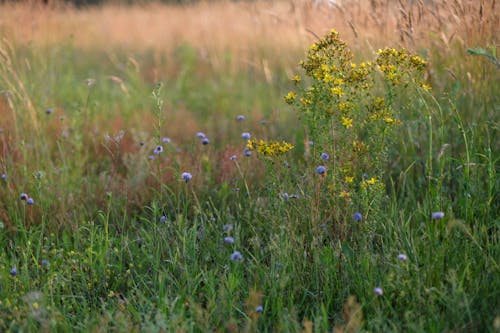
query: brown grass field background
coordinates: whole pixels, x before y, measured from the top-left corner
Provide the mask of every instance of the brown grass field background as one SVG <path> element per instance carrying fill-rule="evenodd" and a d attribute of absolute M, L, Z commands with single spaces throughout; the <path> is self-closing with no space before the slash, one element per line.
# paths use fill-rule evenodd
<path fill-rule="evenodd" d="M 302 56 L 306 46 L 333 27 L 355 48 L 372 51 L 380 47 L 402 45 L 412 49 L 436 46 L 445 53 L 453 44 L 458 44 L 464 52 L 466 47 L 481 45 L 497 45 L 500 25 L 498 5 L 495 0 L 415 1 L 368 0 L 348 1 L 334 5 L 319 4 L 306 0 L 293 1 L 217 2 L 210 3 L 202 2 L 187 6 L 169 6 L 158 4 L 127 6 L 112 4 L 78 10 L 69 6 L 60 4 L 41 5 L 37 2 L 7 3 L 0 6 L 0 36 L 15 44 L 29 44 L 48 46 L 60 43 L 70 43 L 79 48 L 87 49 L 98 48 L 106 50 L 118 47 L 132 51 L 153 50 L 167 53 L 185 42 L 196 47 L 200 53 L 215 66 L 220 65 L 220 60 L 224 53 L 229 51 L 239 59 L 235 64 L 261 66 L 265 71 L 269 61 L 295 65 L 298 57 Z"/>

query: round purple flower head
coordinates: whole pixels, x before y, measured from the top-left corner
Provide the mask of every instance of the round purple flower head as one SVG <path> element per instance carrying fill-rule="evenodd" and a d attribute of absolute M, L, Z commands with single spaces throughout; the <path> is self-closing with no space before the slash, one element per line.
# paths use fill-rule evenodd
<path fill-rule="evenodd" d="M 245 120 L 245 116 L 243 115 L 238 115 L 236 118 L 237 121 L 241 121 Z"/>
<path fill-rule="evenodd" d="M 6 180 L 7 178 L 7 176 L 4 172 L 1 176 L 2 181 L 3 180 Z"/>
<path fill-rule="evenodd" d="M 358 212 L 357 212 L 353 214 L 353 219 L 356 221 L 361 221 L 362 219 L 362 214 Z"/>
<path fill-rule="evenodd" d="M 246 132 L 243 132 L 241 135 L 241 136 L 243 139 L 247 139 L 247 140 L 251 138 L 251 137 L 250 133 Z"/>
<path fill-rule="evenodd" d="M 244 151 L 244 155 L 248 157 L 252 155 L 252 153 L 249 149 L 245 148 Z"/>
<path fill-rule="evenodd" d="M 322 166 L 318 166 L 316 170 L 318 174 L 322 175 L 325 174 L 326 171 L 326 167 L 321 165 Z"/>
<path fill-rule="evenodd" d="M 445 216 L 444 212 L 440 211 L 438 212 L 433 212 L 432 214 L 432 218 L 435 219 L 441 219 Z"/>
<path fill-rule="evenodd" d="M 407 255 L 402 253 L 398 255 L 398 259 L 402 261 L 406 261 L 407 259 Z"/>
<path fill-rule="evenodd" d="M 28 199 L 28 195 L 25 193 L 21 193 L 20 196 L 20 200 L 26 201 Z"/>
<path fill-rule="evenodd" d="M 181 176 L 182 179 L 187 183 L 192 179 L 192 175 L 191 174 L 187 172 L 183 172 Z"/>
<path fill-rule="evenodd" d="M 49 108 L 45 110 L 45 112 L 48 116 L 49 115 L 53 113 L 53 109 L 51 108 Z"/>
<path fill-rule="evenodd" d="M 26 204 L 31 205 L 33 205 L 35 202 L 33 198 L 29 198 L 26 200 Z"/>
<path fill-rule="evenodd" d="M 232 261 L 242 261 L 243 259 L 243 258 L 242 254 L 238 251 L 235 251 L 231 254 L 230 259 Z"/>
<path fill-rule="evenodd" d="M 12 267 L 14 268 L 11 268 L 10 273 L 11 276 L 15 276 L 19 273 L 18 272 L 16 267 Z"/>
<path fill-rule="evenodd" d="M 228 236 L 224 238 L 224 243 L 233 244 L 234 244 L 235 241 L 233 237 L 229 236 Z"/>
<path fill-rule="evenodd" d="M 329 159 L 329 155 L 325 152 L 324 151 L 321 155 L 321 159 L 323 160 L 327 160 Z"/>
<path fill-rule="evenodd" d="M 167 137 L 163 137 L 165 138 L 162 138 L 162 142 L 165 143 L 170 143 L 171 141 L 171 139 Z"/>
<path fill-rule="evenodd" d="M 262 313 L 263 311 L 263 307 L 264 306 L 260 305 L 256 307 L 255 310 L 257 313 Z"/>
<path fill-rule="evenodd" d="M 167 217 L 164 215 L 162 215 L 159 220 L 160 223 L 165 223 L 167 221 Z"/>
<path fill-rule="evenodd" d="M 203 132 L 199 132 L 196 134 L 197 138 L 202 139 L 206 137 L 206 136 Z"/>
<path fill-rule="evenodd" d="M 153 153 L 157 155 L 161 153 L 162 151 L 163 153 L 163 147 L 159 145 L 160 146 L 158 146 L 154 149 Z"/>
<path fill-rule="evenodd" d="M 377 288 L 374 288 L 374 293 L 379 296 L 383 295 L 383 289 L 379 287 L 375 287 Z"/>
<path fill-rule="evenodd" d="M 209 139 L 205 137 L 205 138 L 202 139 L 202 144 L 205 145 L 209 144 Z"/>
<path fill-rule="evenodd" d="M 50 262 L 48 260 L 44 259 L 41 261 L 41 266 L 47 268 L 50 266 Z"/>

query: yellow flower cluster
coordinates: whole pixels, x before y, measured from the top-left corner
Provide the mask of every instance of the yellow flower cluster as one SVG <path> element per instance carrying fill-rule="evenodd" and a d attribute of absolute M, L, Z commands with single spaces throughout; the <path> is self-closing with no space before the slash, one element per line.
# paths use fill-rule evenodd
<path fill-rule="evenodd" d="M 378 49 L 378 56 L 376 62 L 382 72 L 384 73 L 386 80 L 390 81 L 394 85 L 398 85 L 404 83 L 401 76 L 406 72 L 415 70 L 418 72 L 422 72 L 425 68 L 427 64 L 425 60 L 416 55 L 412 55 L 405 49 L 397 50 L 393 48 Z"/>
<path fill-rule="evenodd" d="M 284 98 L 286 103 L 288 104 L 292 104 L 295 100 L 297 96 L 295 92 L 289 92 Z"/>
<path fill-rule="evenodd" d="M 247 141 L 247 145 L 246 146 L 248 150 L 254 151 L 254 150 L 261 154 L 265 156 L 274 156 L 281 155 L 289 151 L 295 147 L 293 145 L 284 141 L 280 142 L 275 141 L 271 141 L 267 142 L 263 140 L 252 139 Z"/>

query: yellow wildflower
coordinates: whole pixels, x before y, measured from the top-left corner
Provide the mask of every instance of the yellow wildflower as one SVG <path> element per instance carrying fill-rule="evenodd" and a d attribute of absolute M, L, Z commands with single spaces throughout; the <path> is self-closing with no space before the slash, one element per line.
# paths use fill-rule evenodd
<path fill-rule="evenodd" d="M 431 86 L 424 83 L 425 82 L 420 82 L 420 84 L 421 88 L 422 88 L 426 91 L 431 91 L 432 89 L 432 87 Z"/>
<path fill-rule="evenodd" d="M 352 176 L 346 176 L 345 179 L 346 183 L 352 183 L 354 181 L 354 177 Z"/>
<path fill-rule="evenodd" d="M 351 196 L 350 192 L 345 191 L 341 191 L 339 195 L 340 198 L 349 198 Z"/>
<path fill-rule="evenodd" d="M 338 87 L 333 87 L 335 88 L 331 88 L 331 91 L 333 95 L 337 95 L 339 97 L 343 96 L 344 92 L 343 92 L 342 88 Z"/>
<path fill-rule="evenodd" d="M 298 83 L 302 80 L 301 79 L 300 76 L 296 75 L 294 75 L 294 77 L 292 79 L 293 82 Z"/>
<path fill-rule="evenodd" d="M 284 97 L 286 102 L 286 103 L 291 104 L 293 103 L 297 96 L 295 92 L 290 92 Z"/>
<path fill-rule="evenodd" d="M 366 181 L 367 184 L 372 185 L 376 184 L 378 181 L 376 178 L 373 177 L 367 180 Z"/>
<path fill-rule="evenodd" d="M 353 120 L 351 118 L 343 117 L 342 118 L 342 126 L 343 124 L 346 128 L 350 128 L 353 127 Z"/>

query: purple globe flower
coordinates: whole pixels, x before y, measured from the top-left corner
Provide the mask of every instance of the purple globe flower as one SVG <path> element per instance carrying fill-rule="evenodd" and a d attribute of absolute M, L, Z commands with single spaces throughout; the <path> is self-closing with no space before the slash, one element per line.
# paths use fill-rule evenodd
<path fill-rule="evenodd" d="M 187 183 L 192 179 L 192 175 L 191 174 L 187 172 L 183 172 L 181 176 L 182 179 Z"/>
<path fill-rule="evenodd" d="M 199 132 L 196 134 L 197 138 L 202 139 L 206 137 L 206 136 L 203 132 Z"/>
<path fill-rule="evenodd" d="M 4 172 L 1 176 L 2 181 L 3 180 L 6 180 L 7 178 L 7 176 Z"/>
<path fill-rule="evenodd" d="M 358 212 L 357 212 L 353 214 L 353 219 L 356 221 L 361 221 L 362 219 L 362 214 Z"/>
<path fill-rule="evenodd" d="M 162 138 L 162 142 L 165 143 L 170 143 L 171 141 L 171 139 L 167 137 L 163 137 L 165 138 Z"/>
<path fill-rule="evenodd" d="M 252 153 L 249 149 L 245 148 L 247 149 L 244 149 L 244 155 L 248 157 L 252 155 Z"/>
<path fill-rule="evenodd" d="M 30 205 L 34 205 L 35 202 L 33 198 L 29 197 L 31 198 L 29 198 L 26 200 L 26 204 Z"/>
<path fill-rule="evenodd" d="M 224 243 L 233 244 L 234 244 L 235 241 L 233 237 L 229 236 L 225 237 L 224 238 Z"/>
<path fill-rule="evenodd" d="M 326 170 L 326 167 L 321 165 L 319 166 L 318 166 L 316 170 L 318 174 L 322 175 L 325 174 Z"/>
<path fill-rule="evenodd" d="M 51 108 L 47 108 L 45 111 L 46 114 L 49 115 L 53 113 L 53 109 Z"/>
<path fill-rule="evenodd" d="M 263 307 L 264 306 L 260 305 L 256 307 L 255 310 L 257 313 L 262 313 L 263 311 Z"/>
<path fill-rule="evenodd" d="M 163 152 L 163 147 L 161 145 L 157 146 L 154 150 L 153 153 L 156 155 L 161 154 L 159 153 Z"/>
<path fill-rule="evenodd" d="M 205 145 L 209 144 L 209 139 L 205 137 L 205 138 L 202 139 L 202 144 Z"/>
<path fill-rule="evenodd" d="M 238 115 L 236 118 L 237 121 L 241 121 L 245 120 L 245 116 L 243 115 Z"/>
<path fill-rule="evenodd" d="M 402 253 L 398 255 L 398 259 L 401 261 L 406 261 L 407 259 L 407 255 L 403 253 Z"/>
<path fill-rule="evenodd" d="M 243 258 L 242 254 L 238 251 L 235 251 L 231 254 L 230 259 L 232 261 L 242 261 L 243 259 Z"/>
<path fill-rule="evenodd" d="M 167 221 L 167 217 L 164 215 L 162 215 L 159 220 L 160 223 L 165 223 Z"/>
<path fill-rule="evenodd" d="M 440 211 L 436 212 L 433 212 L 432 214 L 432 218 L 435 219 L 441 219 L 445 216 L 444 212 Z"/>
<path fill-rule="evenodd" d="M 50 262 L 48 260 L 44 259 L 41 261 L 41 266 L 45 268 L 48 268 L 50 266 Z"/>
<path fill-rule="evenodd" d="M 25 193 L 21 193 L 20 196 L 20 200 L 26 201 L 28 199 L 28 195 Z"/>
<path fill-rule="evenodd" d="M 379 287 L 375 287 L 377 288 L 374 288 L 374 293 L 379 296 L 383 295 L 383 289 Z"/>
<path fill-rule="evenodd" d="M 251 137 L 250 133 L 246 132 L 243 132 L 241 135 L 241 136 L 243 139 L 247 139 L 247 140 L 251 138 Z"/>
<path fill-rule="evenodd" d="M 327 160 L 329 159 L 329 155 L 325 152 L 324 151 L 321 155 L 321 159 L 323 160 Z"/>
<path fill-rule="evenodd" d="M 10 273 L 11 276 L 17 276 L 18 274 L 17 268 L 16 267 L 12 267 L 14 268 L 11 268 Z"/>

